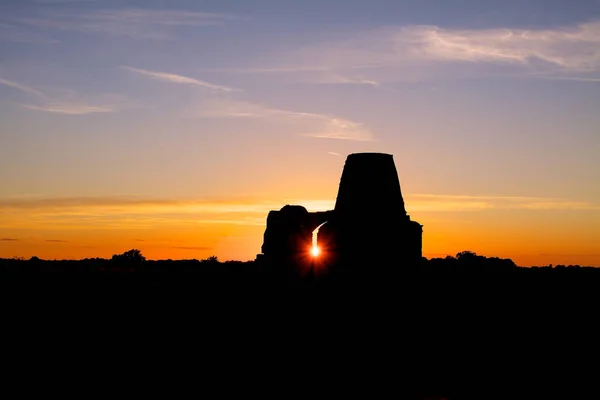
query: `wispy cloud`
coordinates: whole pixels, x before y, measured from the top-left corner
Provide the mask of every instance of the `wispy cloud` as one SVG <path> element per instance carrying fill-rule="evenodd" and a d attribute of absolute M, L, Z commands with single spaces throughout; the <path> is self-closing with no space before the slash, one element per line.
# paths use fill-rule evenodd
<path fill-rule="evenodd" d="M 600 78 L 586 77 L 547 77 L 542 79 L 557 80 L 580 81 L 581 82 L 600 82 Z"/>
<path fill-rule="evenodd" d="M 355 85 L 365 85 L 380 88 L 384 87 L 380 82 L 368 78 L 357 72 L 360 67 L 351 67 L 347 68 L 343 71 L 339 69 L 334 69 L 322 66 L 301 66 L 297 67 L 261 68 L 232 68 L 210 69 L 201 69 L 198 71 L 226 74 L 247 74 L 268 75 L 271 80 L 275 75 L 288 80 L 292 75 L 294 81 L 305 83 L 336 84 Z"/>
<path fill-rule="evenodd" d="M 51 38 L 37 32 L 31 31 L 30 27 L 14 25 L 15 24 L 0 23 L 0 41 L 8 42 L 34 44 L 54 44 L 59 42 L 58 40 Z"/>
<path fill-rule="evenodd" d="M 409 194 L 405 196 L 408 201 L 410 211 L 440 211 L 444 212 L 455 211 L 479 211 L 503 209 L 509 209 L 536 210 L 540 211 L 545 210 L 600 210 L 600 204 L 596 204 L 588 202 L 557 198 L 530 197 L 508 196 L 482 196 L 460 195 L 416 194 Z"/>
<path fill-rule="evenodd" d="M 39 106 L 35 105 L 23 105 L 28 109 L 53 113 L 72 115 L 84 115 L 96 113 L 106 113 L 113 112 L 116 110 L 111 108 L 98 106 L 93 106 L 84 104 L 80 104 L 74 103 L 75 104 L 61 103 L 55 103 L 53 104 L 48 104 Z"/>
<path fill-rule="evenodd" d="M 171 248 L 175 249 L 186 250 L 212 250 L 213 248 L 214 247 L 202 246 L 172 246 Z"/>
<path fill-rule="evenodd" d="M 600 22 L 591 22 L 563 28 L 536 30 L 512 29 L 458 30 L 435 27 L 414 27 L 406 29 L 395 36 L 396 43 L 403 45 L 418 43 L 416 47 L 411 47 L 414 53 L 428 59 L 456 61 L 518 63 L 528 64 L 536 61 L 540 61 L 569 70 L 583 71 L 596 70 L 600 67 Z"/>
<path fill-rule="evenodd" d="M 180 226 L 191 227 L 206 225 L 222 224 L 265 227 L 267 213 L 272 210 L 279 210 L 284 204 L 297 204 L 305 206 L 309 211 L 322 211 L 334 209 L 335 199 L 315 199 L 281 198 L 269 200 L 248 199 L 230 200 L 209 199 L 183 200 L 161 199 L 148 199 L 136 197 L 83 197 L 81 198 L 24 198 L 0 199 L 0 228 L 11 229 L 124 229 L 145 229 L 163 226 L 176 227 Z M 575 211 L 600 211 L 600 204 L 568 199 L 533 197 L 487 196 L 423 194 L 404 194 L 409 213 L 446 212 L 483 212 L 499 210 L 526 210 L 536 212 L 564 210 Z M 2 241 L 13 241 L 17 239 L 3 238 Z"/>
<path fill-rule="evenodd" d="M 209 199 L 185 200 L 159 199 L 148 199 L 130 196 L 117 196 L 113 197 L 49 198 L 24 198 L 0 199 L 0 228 L 13 229 L 17 228 L 30 229 L 64 229 L 77 228 L 136 229 L 155 228 L 159 226 L 194 226 L 221 224 L 251 226 L 264 226 L 268 212 L 279 209 L 286 204 L 301 204 L 311 211 L 326 210 L 333 208 L 334 200 L 277 199 L 270 201 L 248 199 L 230 200 Z"/>
<path fill-rule="evenodd" d="M 256 214 L 263 219 L 268 211 L 281 208 L 284 204 L 301 204 L 311 211 L 334 209 L 335 199 L 315 199 L 281 198 L 267 201 L 248 198 L 235 200 L 209 199 L 184 199 L 180 200 L 143 198 L 136 196 L 112 196 L 110 197 L 73 197 L 51 198 L 18 197 L 0 199 L 0 212 L 15 213 L 23 211 L 32 212 L 48 212 L 57 216 L 61 215 L 96 216 L 103 213 L 112 215 L 123 214 L 128 216 L 149 214 L 168 215 L 180 214 L 185 215 L 193 214 L 202 215 L 228 215 L 227 220 L 233 215 Z M 413 194 L 409 193 L 404 195 L 410 207 L 410 211 L 474 211 L 500 209 L 546 210 L 600 210 L 600 204 L 577 200 L 548 197 L 458 195 L 450 194 Z M 10 238 L 0 238 L 0 240 L 18 240 Z"/>
<path fill-rule="evenodd" d="M 50 5 L 54 4 L 58 5 L 61 4 L 82 3 L 96 2 L 98 0 L 32 0 L 36 3 L 41 4 L 46 4 Z"/>
<path fill-rule="evenodd" d="M 100 33 L 115 36 L 123 36 L 142 39 L 165 39 L 171 37 L 172 29 L 183 26 L 200 26 L 219 25 L 239 18 L 228 14 L 210 13 L 180 10 L 156 10 L 133 8 L 128 9 L 84 11 L 60 11 L 48 12 L 36 17 L 23 18 L 18 22 L 40 28 L 45 28 L 93 33 Z"/>
<path fill-rule="evenodd" d="M 457 29 L 426 25 L 395 26 L 350 33 L 342 40 L 326 40 L 288 51 L 265 60 L 265 66 L 261 68 L 248 68 L 245 73 L 278 73 L 285 72 L 303 74 L 312 71 L 313 77 L 324 83 L 342 83 L 378 86 L 383 82 L 420 79 L 427 74 L 428 68 L 450 64 L 491 64 L 517 67 L 524 72 L 548 72 L 562 74 L 600 71 L 600 20 L 575 25 L 548 29 L 518 29 L 506 28 L 484 29 Z"/>
<path fill-rule="evenodd" d="M 92 104 L 83 97 L 71 90 L 64 90 L 67 94 L 62 94 L 59 96 L 49 96 L 41 91 L 22 83 L 0 77 L 0 85 L 7 86 L 18 90 L 24 93 L 35 96 L 35 98 L 30 100 L 35 104 L 20 104 L 25 108 L 38 111 L 70 115 L 84 115 L 96 113 L 106 113 L 118 111 L 123 106 L 124 102 L 122 96 L 116 95 L 105 95 L 95 96 L 100 98 L 104 104 L 100 105 L 96 105 Z"/>
<path fill-rule="evenodd" d="M 227 92 L 238 91 L 235 89 L 210 83 L 193 78 L 171 73 L 151 71 L 127 66 L 122 66 L 122 68 L 135 73 L 155 79 L 172 83 L 189 85 L 201 87 L 216 91 L 223 91 Z"/>
<path fill-rule="evenodd" d="M 365 85 L 377 87 L 383 86 L 378 82 L 374 80 L 367 79 L 361 78 L 355 78 L 338 74 L 332 73 L 323 75 L 319 78 L 321 83 L 340 84 Z"/>
<path fill-rule="evenodd" d="M 18 241 L 18 239 L 14 238 L 0 238 L 0 241 L 9 242 Z"/>
<path fill-rule="evenodd" d="M 26 93 L 45 98 L 46 96 L 45 94 L 27 85 L 0 77 L 0 84 L 3 85 L 19 90 Z"/>
<path fill-rule="evenodd" d="M 54 243 L 65 243 L 69 242 L 65 240 L 53 239 L 47 239 L 49 240 L 45 240 L 45 242 Z"/>
<path fill-rule="evenodd" d="M 53 212 L 59 212 L 66 211 L 71 214 L 81 210 L 87 212 L 91 210 L 97 210 L 131 214 L 152 212 L 213 213 L 262 213 L 269 210 L 281 208 L 284 204 L 297 204 L 301 203 L 310 209 L 324 210 L 334 204 L 329 200 L 318 200 L 284 199 L 269 201 L 249 199 L 232 200 L 214 199 L 184 199 L 180 200 L 143 198 L 136 196 L 111 196 L 109 197 L 63 197 L 53 198 L 19 197 L 0 199 L 0 211 L 35 210 L 49 210 Z"/>
<path fill-rule="evenodd" d="M 334 156 L 338 156 L 339 158 L 340 154 L 339 153 L 333 152 L 332 153 L 331 151 L 327 153 Z"/>
<path fill-rule="evenodd" d="M 305 65 L 307 66 L 269 67 L 260 67 L 238 68 L 202 68 L 198 71 L 204 72 L 219 73 L 242 74 L 268 74 L 306 72 L 331 72 L 330 68 L 322 66 L 323 67 L 312 65 Z"/>
<path fill-rule="evenodd" d="M 374 141 L 374 136 L 364 124 L 343 118 L 323 114 L 292 111 L 272 108 L 256 103 L 227 99 L 209 99 L 202 103 L 196 112 L 200 117 L 223 118 L 254 118 L 270 120 L 284 125 L 288 124 L 297 128 L 306 130 L 301 135 L 319 138 L 336 139 L 356 141 Z"/>

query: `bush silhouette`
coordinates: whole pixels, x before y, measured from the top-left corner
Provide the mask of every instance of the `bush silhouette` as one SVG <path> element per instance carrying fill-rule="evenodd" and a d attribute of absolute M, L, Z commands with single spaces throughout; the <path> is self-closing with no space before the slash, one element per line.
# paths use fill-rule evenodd
<path fill-rule="evenodd" d="M 112 256 L 112 261 L 118 264 L 140 264 L 147 260 L 145 258 L 142 254 L 140 250 L 136 249 L 132 249 L 130 250 L 118 255 L 116 254 Z"/>

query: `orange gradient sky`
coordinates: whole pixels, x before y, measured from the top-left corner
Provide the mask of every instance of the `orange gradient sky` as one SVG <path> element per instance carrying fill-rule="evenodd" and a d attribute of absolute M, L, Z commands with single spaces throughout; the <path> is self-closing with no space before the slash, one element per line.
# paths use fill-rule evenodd
<path fill-rule="evenodd" d="M 215 254 L 222 260 L 251 260 L 260 250 L 267 212 L 284 204 L 303 204 L 311 211 L 332 209 L 334 201 L 284 198 L 273 195 L 274 201 L 263 201 L 254 199 L 177 201 L 138 199 L 134 197 L 96 198 L 23 199 L 1 202 L 0 249 L 2 257 L 37 255 L 46 259 L 105 257 L 132 248 L 138 248 L 150 259 L 201 259 Z M 429 258 L 455 254 L 462 250 L 472 250 L 480 254 L 510 258 L 521 265 L 571 264 L 598 265 L 600 256 L 596 251 L 600 236 L 597 229 L 600 215 L 590 204 L 546 198 L 424 195 L 406 193 L 405 198 L 407 208 L 412 218 L 424 225 L 424 256 Z M 331 187 L 335 191 L 338 180 L 332 180 Z"/>
<path fill-rule="evenodd" d="M 101 1 L 0 2 L 0 257 L 63 259 L 106 257 L 137 247 L 149 259 L 200 259 L 215 255 L 221 260 L 252 260 L 260 251 L 267 213 L 286 204 L 301 204 L 311 211 L 332 209 L 346 155 L 358 152 L 382 152 L 394 155 L 408 214 L 424 226 L 423 256 L 440 257 L 468 249 L 482 255 L 512 258 L 519 265 L 575 264 L 600 266 L 600 3 L 594 0 L 568 1 L 534 0 L 530 1 L 410 0 L 386 1 L 328 0 L 293 2 L 258 0 L 250 2 L 173 0 L 169 1 Z"/>

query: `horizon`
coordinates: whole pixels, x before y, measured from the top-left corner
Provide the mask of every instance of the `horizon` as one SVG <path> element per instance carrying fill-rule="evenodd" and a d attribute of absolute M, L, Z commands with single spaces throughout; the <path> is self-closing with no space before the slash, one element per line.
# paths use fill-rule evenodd
<path fill-rule="evenodd" d="M 468 250 L 487 257 L 509 258 L 521 266 L 566 265 L 600 266 L 600 113 L 600 1 L 535 0 L 530 2 L 454 1 L 310 1 L 292 4 L 274 1 L 193 1 L 33 0 L 0 3 L 0 228 L 0 258 L 82 259 L 107 257 L 137 248 L 149 259 L 188 259 L 253 260 L 260 251 L 268 212 L 292 203 L 305 206 L 310 212 L 333 210 L 345 158 L 350 153 L 377 152 L 393 154 L 408 215 L 423 225 L 423 256 L 431 260 Z"/>
<path fill-rule="evenodd" d="M 114 254 L 110 257 L 88 257 L 77 259 L 46 259 L 34 256 L 27 259 L 23 257 L 16 257 L 6 258 L 0 257 L 0 261 L 4 260 L 24 262 L 33 261 L 38 261 L 54 263 L 71 262 L 80 262 L 88 260 L 101 260 L 109 262 L 115 257 L 123 257 L 124 253 L 139 251 L 139 249 L 129 249 L 129 250 Z M 187 262 L 194 261 L 202 263 L 207 262 L 219 264 L 228 263 L 256 263 L 257 259 L 249 260 L 222 260 L 213 255 L 202 259 L 195 258 L 169 259 L 160 258 L 156 259 L 152 259 L 146 258 L 140 250 L 140 255 L 144 257 L 143 262 Z M 493 256 L 488 256 L 475 253 L 468 250 L 464 250 L 454 255 L 448 255 L 444 256 L 427 258 L 428 262 L 439 260 L 447 261 L 449 259 L 458 260 L 459 253 L 471 253 L 477 257 L 482 257 L 488 261 L 493 259 L 497 259 L 509 261 L 514 261 L 509 258 L 501 258 Z M 597 266 L 573 264 L 554 264 L 542 265 L 522 266 L 515 263 L 516 268 L 558 268 L 563 267 L 600 268 Z M 311 250 L 312 257 L 319 257 L 319 249 L 314 253 L 314 246 Z"/>

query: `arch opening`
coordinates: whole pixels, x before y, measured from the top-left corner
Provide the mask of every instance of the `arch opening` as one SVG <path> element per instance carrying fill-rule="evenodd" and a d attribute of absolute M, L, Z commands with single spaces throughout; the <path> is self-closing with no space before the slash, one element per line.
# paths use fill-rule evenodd
<path fill-rule="evenodd" d="M 319 225 L 313 230 L 312 235 L 312 239 L 311 254 L 315 257 L 319 256 L 321 253 L 321 248 L 319 247 L 318 240 L 318 233 L 320 228 L 328 222 L 326 221 Z"/>

